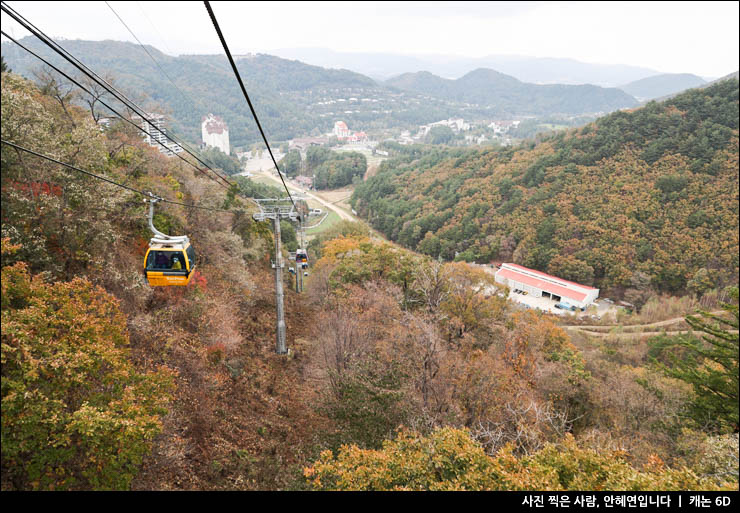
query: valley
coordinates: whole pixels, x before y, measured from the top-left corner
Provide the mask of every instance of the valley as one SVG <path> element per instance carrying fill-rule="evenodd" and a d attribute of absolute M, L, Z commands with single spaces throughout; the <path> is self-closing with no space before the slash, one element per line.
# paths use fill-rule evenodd
<path fill-rule="evenodd" d="M 650 3 L 631 12 L 632 35 L 598 54 L 613 27 L 597 15 L 568 34 L 549 31 L 572 23 L 557 12 L 573 12 L 572 4 L 373 4 L 275 4 L 184 3 L 161 19 L 158 2 L 87 4 L 104 41 L 62 16 L 77 5 L 3 2 L 1 153 L 2 339 L 2 446 L 0 480 L 3 491 L 493 491 L 506 509 L 531 509 L 521 498 L 594 497 L 593 505 L 609 507 L 605 497 L 667 497 L 688 502 L 702 495 L 735 499 L 738 488 L 738 275 L 740 267 L 740 84 L 735 73 L 701 73 L 693 52 L 704 52 L 700 65 L 723 52 L 705 53 L 710 36 L 694 37 L 688 52 L 672 37 L 690 32 L 670 14 L 687 6 L 662 4 L 660 20 L 652 19 Z M 410 55 L 363 51 L 361 44 L 399 41 L 399 25 L 430 53 Z M 573 57 L 587 44 L 602 64 L 572 58 L 513 55 L 546 34 L 536 53 L 545 55 L 574 38 Z M 685 73 L 659 71 L 641 55 L 680 53 Z M 253 48 L 273 22 L 280 24 L 278 56 Z M 478 57 L 433 54 L 437 42 L 472 45 Z M 18 15 L 17 9 L 60 32 L 52 39 Z M 516 25 L 518 19 L 546 10 L 546 24 Z M 693 28 L 726 26 L 696 13 Z M 289 50 L 294 33 L 318 47 Z M 166 39 L 179 51 L 165 53 L 149 43 Z M 578 4 L 579 15 L 615 7 Z M 660 44 L 641 39 L 645 21 Z M 305 241 L 295 212 L 306 213 Z M 114 32 L 100 12 L 123 23 Z M 500 22 L 515 27 L 517 37 L 506 37 Z M 59 70 L 40 64 L 39 55 L 60 66 Z M 259 21 L 244 31 L 246 14 Z M 321 50 L 328 35 L 337 46 Z M 367 25 L 383 36 L 367 36 Z"/>

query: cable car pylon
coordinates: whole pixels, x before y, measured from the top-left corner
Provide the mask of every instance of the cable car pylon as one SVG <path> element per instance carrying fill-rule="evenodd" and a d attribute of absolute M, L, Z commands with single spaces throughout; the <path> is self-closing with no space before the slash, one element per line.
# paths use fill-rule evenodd
<path fill-rule="evenodd" d="M 286 325 L 284 315 L 284 297 L 282 271 L 284 264 L 282 256 L 281 234 L 280 221 L 285 218 L 296 222 L 302 215 L 296 211 L 291 198 L 280 198 L 278 199 L 259 199 L 255 200 L 260 207 L 260 212 L 252 214 L 255 221 L 272 221 L 275 247 L 275 259 L 271 265 L 275 269 L 276 303 L 277 320 L 276 325 L 276 352 L 281 355 L 288 354 L 286 343 Z"/>

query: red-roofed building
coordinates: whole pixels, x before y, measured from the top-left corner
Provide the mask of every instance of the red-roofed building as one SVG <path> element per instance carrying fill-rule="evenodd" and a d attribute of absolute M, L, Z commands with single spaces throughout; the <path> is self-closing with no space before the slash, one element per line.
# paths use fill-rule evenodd
<path fill-rule="evenodd" d="M 598 297 L 599 289 L 569 281 L 512 263 L 503 263 L 495 275 L 495 281 L 513 289 L 522 290 L 535 297 L 546 297 L 558 301 L 566 302 L 578 308 L 584 308 L 590 305 Z"/>
<path fill-rule="evenodd" d="M 351 142 L 362 142 L 367 141 L 368 138 L 366 133 L 362 131 L 358 132 L 355 132 L 347 138 Z"/>
<path fill-rule="evenodd" d="M 340 139 L 345 138 L 350 136 L 351 132 L 348 127 L 346 123 L 342 121 L 335 122 L 333 133 L 336 137 Z"/>

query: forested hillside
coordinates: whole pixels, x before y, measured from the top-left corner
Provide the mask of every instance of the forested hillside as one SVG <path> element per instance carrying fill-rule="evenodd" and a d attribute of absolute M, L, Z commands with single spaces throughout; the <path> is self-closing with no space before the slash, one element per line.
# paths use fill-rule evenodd
<path fill-rule="evenodd" d="M 474 111 L 460 103 L 430 99 L 422 101 L 418 95 L 393 91 L 360 74 L 344 70 L 326 69 L 268 55 L 236 56 L 237 66 L 254 103 L 260 106 L 258 114 L 270 139 L 279 141 L 309 134 L 319 135 L 330 131 L 337 118 L 345 120 L 352 128 L 363 130 L 423 124 L 456 115 L 469 117 Z M 245 146 L 261 139 L 248 108 L 243 101 L 225 56 L 191 55 L 171 57 L 148 45 L 147 50 L 157 60 L 156 64 L 139 45 L 115 41 L 97 41 L 65 40 L 61 45 L 93 69 L 111 78 L 119 89 L 151 111 L 162 112 L 170 116 L 168 127 L 191 143 L 199 144 L 201 135 L 201 117 L 210 112 L 223 118 L 229 126 L 232 147 Z M 2 52 L 8 67 L 33 81 L 44 65 L 10 41 L 2 43 Z M 73 71 L 69 65 L 35 38 L 29 36 L 19 41 L 24 45 L 67 72 Z"/>
<path fill-rule="evenodd" d="M 544 116 L 555 114 L 577 115 L 600 112 L 610 112 L 618 109 L 636 106 L 637 102 L 633 97 L 621 90 L 590 85 L 565 85 L 555 84 L 547 85 L 529 84 L 493 70 L 480 68 L 470 72 L 458 79 L 451 80 L 438 77 L 428 72 L 407 73 L 386 81 L 386 84 L 406 91 L 429 95 L 453 101 L 470 103 L 489 107 L 494 115 L 502 117 L 527 115 Z"/>
<path fill-rule="evenodd" d="M 691 74 L 661 74 L 655 76 L 644 78 L 619 87 L 624 91 L 641 101 L 653 99 L 680 92 L 690 88 L 702 86 L 708 82 L 698 76 Z"/>
<path fill-rule="evenodd" d="M 236 56 L 237 66 L 254 103 L 260 106 L 258 114 L 271 140 L 285 140 L 309 134 L 315 135 L 330 132 L 336 119 L 344 119 L 353 130 L 409 128 L 451 117 L 473 118 L 533 113 L 548 115 L 562 113 L 609 112 L 619 108 L 636 105 L 636 101 L 620 90 L 587 85 L 574 86 L 526 84 L 489 70 L 478 70 L 455 82 L 455 94 L 441 94 L 421 88 L 389 87 L 360 74 L 345 70 L 327 69 L 263 54 Z M 59 43 L 90 67 L 109 76 L 122 91 L 152 111 L 162 111 L 171 116 L 168 126 L 191 143 L 199 144 L 201 117 L 210 112 L 223 118 L 229 126 L 232 147 L 243 147 L 258 141 L 260 137 L 249 110 L 240 100 L 240 93 L 225 57 L 213 55 L 186 55 L 171 57 L 147 45 L 155 63 L 139 45 L 124 42 L 67 40 Z M 26 78 L 37 79 L 34 73 L 44 66 L 12 42 L 3 42 L 1 51 L 9 67 Z M 19 41 L 63 70 L 70 71 L 70 67 L 39 41 L 29 36 Z M 490 73 L 508 80 L 490 80 Z"/>
<path fill-rule="evenodd" d="M 444 263 L 371 238 L 362 223 L 339 223 L 312 242 L 306 294 L 293 293 L 289 273 L 284 274 L 288 356 L 275 354 L 276 300 L 270 263 L 273 240 L 267 224 L 252 221 L 248 197 L 275 193 L 244 178 L 227 190 L 178 159 L 164 157 L 121 122 L 101 130 L 88 111 L 65 103 L 13 73 L 2 72 L 2 140 L 37 151 L 126 186 L 184 204 L 158 203 L 153 224 L 166 234 L 188 234 L 197 254 L 197 266 L 188 287 L 149 287 L 142 273 L 150 233 L 142 195 L 2 144 L 2 433 L 0 479 L 3 490 L 110 490 L 503 489 L 696 490 L 737 489 L 737 398 L 728 401 L 696 386 L 686 374 L 699 368 L 724 390 L 737 383 L 736 333 L 702 327 L 708 337 L 727 337 L 714 353 L 695 352 L 704 343 L 693 337 L 678 345 L 669 340 L 625 346 L 569 336 L 550 316 L 515 309 L 488 273 L 462 262 Z M 737 330 L 737 290 L 732 305 L 721 306 L 723 322 Z M 719 355 L 729 371 L 704 364 Z"/>
<path fill-rule="evenodd" d="M 521 147 L 450 154 L 405 155 L 384 163 L 376 175 L 355 190 L 352 206 L 390 239 L 434 257 L 482 262 L 511 261 L 620 294 L 631 288 L 633 295 L 648 288 L 672 292 L 719 287 L 738 282 L 738 81 L 732 79 L 704 89 L 692 90 L 663 103 L 651 103 L 640 109 L 614 113 L 580 129 L 562 132 Z"/>

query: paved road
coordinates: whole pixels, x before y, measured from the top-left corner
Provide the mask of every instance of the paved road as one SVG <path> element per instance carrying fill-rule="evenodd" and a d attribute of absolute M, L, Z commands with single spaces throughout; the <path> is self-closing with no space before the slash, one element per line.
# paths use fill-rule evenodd
<path fill-rule="evenodd" d="M 295 185 L 286 180 L 286 184 L 289 190 L 300 193 L 318 202 L 327 208 L 332 210 L 339 215 L 341 219 L 357 222 L 359 220 L 339 207 L 310 192 Z M 255 171 L 254 175 L 268 178 L 274 181 L 278 184 L 282 186 L 282 180 L 271 172 Z"/>

